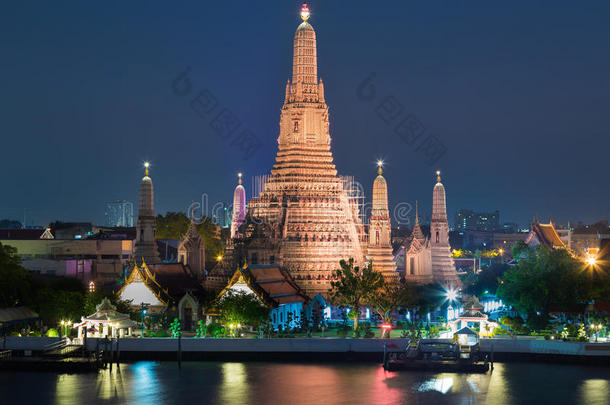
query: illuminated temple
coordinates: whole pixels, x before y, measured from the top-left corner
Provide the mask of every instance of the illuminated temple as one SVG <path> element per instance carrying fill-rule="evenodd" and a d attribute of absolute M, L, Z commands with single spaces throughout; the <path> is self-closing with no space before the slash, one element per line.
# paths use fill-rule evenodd
<path fill-rule="evenodd" d="M 259 194 L 248 203 L 245 236 L 249 237 L 245 259 L 249 264 L 276 263 L 286 270 L 300 287 L 312 296 L 318 293 L 326 295 L 330 286 L 330 282 L 342 259 L 354 258 L 356 263 L 364 263 L 366 254 L 366 237 L 357 205 L 351 195 L 348 182 L 338 176 L 331 150 L 331 139 L 329 131 L 329 114 L 324 95 L 324 86 L 317 73 L 316 36 L 314 29 L 308 22 L 309 9 L 304 5 L 301 11 L 302 23 L 298 26 L 294 39 L 294 47 L 292 80 L 286 84 L 285 99 L 281 112 L 277 154 L 275 163 Z"/>
<path fill-rule="evenodd" d="M 372 207 L 370 216 L 369 227 L 369 237 L 367 253 L 367 258 L 372 261 L 373 269 L 382 273 L 387 280 L 397 279 L 398 275 L 392 252 L 391 235 L 391 225 L 388 204 L 388 191 L 386 179 L 384 178 L 382 169 L 383 161 L 378 162 L 378 176 L 374 179 L 373 190 Z"/>
<path fill-rule="evenodd" d="M 433 207 L 430 225 L 430 237 L 426 238 L 423 234 L 419 225 L 418 213 L 416 207 L 415 223 L 413 228 L 409 247 L 404 251 L 405 280 L 421 284 L 436 282 L 443 284 L 456 286 L 461 284 L 451 254 L 451 248 L 449 242 L 449 228 L 446 209 L 446 194 L 444 186 L 441 181 L 440 172 L 437 172 L 437 181 L 433 190 Z"/>

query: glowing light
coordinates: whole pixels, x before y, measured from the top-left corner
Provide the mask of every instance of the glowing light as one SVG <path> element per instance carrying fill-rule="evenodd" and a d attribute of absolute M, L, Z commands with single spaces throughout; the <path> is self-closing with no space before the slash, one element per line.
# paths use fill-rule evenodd
<path fill-rule="evenodd" d="M 378 160 L 377 162 L 377 166 L 382 167 L 384 163 L 382 160 Z"/>
<path fill-rule="evenodd" d="M 586 263 L 590 266 L 595 266 L 597 263 L 596 257 L 590 256 L 586 258 Z"/>
<path fill-rule="evenodd" d="M 310 15 L 310 11 L 308 7 L 307 3 L 303 3 L 300 13 L 302 20 L 305 22 L 309 19 Z"/>
<path fill-rule="evenodd" d="M 446 298 L 450 301 L 454 301 L 456 300 L 458 295 L 458 291 L 452 288 L 449 288 L 446 292 Z"/>
<path fill-rule="evenodd" d="M 95 292 L 95 285 L 94 281 L 90 281 L 88 288 L 89 292 Z"/>
<path fill-rule="evenodd" d="M 218 263 L 219 262 L 223 260 L 223 256 L 222 255 L 218 255 L 216 259 L 217 259 Z"/>
<path fill-rule="evenodd" d="M 384 329 L 388 330 L 392 328 L 392 325 L 390 324 L 385 323 L 381 325 L 381 328 Z"/>
<path fill-rule="evenodd" d="M 144 166 L 145 168 L 149 168 L 150 167 L 150 163 L 148 162 L 144 162 Z"/>

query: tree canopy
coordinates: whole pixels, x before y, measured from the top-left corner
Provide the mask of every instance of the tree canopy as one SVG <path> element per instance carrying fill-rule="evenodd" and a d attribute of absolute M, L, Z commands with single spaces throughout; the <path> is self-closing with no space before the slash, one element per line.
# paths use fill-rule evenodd
<path fill-rule="evenodd" d="M 217 301 L 216 308 L 220 310 L 222 318 L 225 324 L 239 324 L 257 326 L 267 320 L 269 316 L 270 309 L 266 306 L 254 295 L 249 293 L 229 291 Z"/>
<path fill-rule="evenodd" d="M 384 323 L 392 323 L 392 313 L 402 308 L 407 309 L 413 308 L 418 302 L 417 292 L 415 286 L 402 281 L 395 281 L 384 281 L 383 285 L 377 291 L 373 292 L 370 298 L 370 303 L 374 312 L 378 314 Z M 384 328 L 382 338 L 387 334 Z"/>
<path fill-rule="evenodd" d="M 156 220 L 156 237 L 162 239 L 181 239 L 186 233 L 190 224 L 190 220 L 185 213 L 177 212 L 168 212 L 164 215 L 157 215 Z M 196 224 L 197 231 L 204 241 L 206 252 L 210 257 L 222 254 L 222 246 L 220 238 L 217 232 L 217 226 L 209 217 L 202 217 L 200 222 Z"/>
<path fill-rule="evenodd" d="M 498 289 L 498 296 L 521 312 L 531 315 L 538 313 L 545 315 L 553 308 L 559 311 L 569 311 L 592 300 L 607 300 L 610 280 L 607 274 L 599 269 L 591 268 L 573 256 L 565 249 L 550 249 L 543 246 L 524 249 L 521 245 L 519 264 L 510 268 L 503 276 Z"/>
<path fill-rule="evenodd" d="M 361 306 L 370 304 L 373 296 L 384 284 L 383 276 L 379 273 L 374 271 L 370 262 L 364 267 L 354 266 L 353 258 L 347 262 L 341 259 L 340 264 L 341 268 L 336 271 L 337 281 L 331 281 L 330 300 L 335 305 L 345 306 L 350 308 L 350 316 L 354 321 L 354 330 L 357 329 Z"/>
<path fill-rule="evenodd" d="M 0 307 L 13 307 L 27 304 L 27 300 L 29 296 L 30 285 L 29 280 L 29 274 L 27 270 L 21 266 L 21 262 L 16 249 L 13 247 L 0 244 Z"/>

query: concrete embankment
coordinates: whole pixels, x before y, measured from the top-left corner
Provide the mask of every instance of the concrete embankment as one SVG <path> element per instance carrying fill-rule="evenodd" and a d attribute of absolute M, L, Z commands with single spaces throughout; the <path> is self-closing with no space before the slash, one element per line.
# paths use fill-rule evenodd
<path fill-rule="evenodd" d="M 376 361 L 381 362 L 385 343 L 390 350 L 403 350 L 407 342 L 403 339 L 325 339 L 313 338 L 251 339 L 209 338 L 205 339 L 183 338 L 180 343 L 182 360 L 260 361 Z M 551 341 L 528 339 L 482 339 L 481 350 L 491 352 L 493 344 L 494 360 L 499 362 L 512 361 L 570 362 L 596 364 L 610 364 L 610 343 L 594 343 Z M 179 345 L 178 338 L 126 338 L 120 340 L 118 346 L 121 361 L 136 360 L 176 360 Z M 6 348 L 20 352 L 27 351 L 35 352 L 41 351 L 49 344 L 55 342 L 59 338 L 6 337 Z M 87 346 L 89 350 L 104 350 L 104 339 L 87 338 Z M 117 351 L 116 341 L 106 349 Z"/>

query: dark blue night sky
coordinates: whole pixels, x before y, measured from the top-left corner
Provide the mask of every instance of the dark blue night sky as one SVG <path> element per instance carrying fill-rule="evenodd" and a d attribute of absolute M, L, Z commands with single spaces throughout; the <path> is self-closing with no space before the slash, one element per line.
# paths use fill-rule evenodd
<path fill-rule="evenodd" d="M 318 42 L 319 75 L 324 80 L 330 113 L 334 158 L 340 173 L 354 175 L 370 194 L 377 158 L 385 159 L 391 205 L 420 200 L 420 210 L 429 213 L 436 168 L 442 169 L 450 218 L 458 208 L 501 211 L 501 220 L 526 224 L 536 212 L 545 221 L 551 213 L 555 222 L 607 220 L 610 197 L 608 177 L 610 90 L 610 2 L 538 1 L 498 2 L 493 1 L 310 1 Z M 22 219 L 25 207 L 29 221 L 41 225 L 56 219 L 103 223 L 104 202 L 123 198 L 136 202 L 143 160 L 151 160 L 156 194 L 156 212 L 183 210 L 207 192 L 210 202 L 231 200 L 237 172 L 244 172 L 248 198 L 251 194 L 250 176 L 268 173 L 274 161 L 280 109 L 291 68 L 293 34 L 300 21 L 298 1 L 98 2 L 40 2 L 5 3 L 0 16 L 2 97 L 0 103 L 2 144 L 0 218 Z M 189 65 L 193 91 L 207 89 L 218 99 L 219 107 L 229 109 L 261 142 L 261 147 L 246 161 L 236 146 L 215 134 L 208 117 L 200 118 L 189 106 L 191 95 L 179 96 L 172 91 L 172 80 Z M 401 140 L 376 112 L 377 102 L 390 95 L 448 150 L 434 165 L 429 165 L 425 154 Z M 368 103 L 357 96 L 358 85 L 374 71 L 378 99 Z"/>

